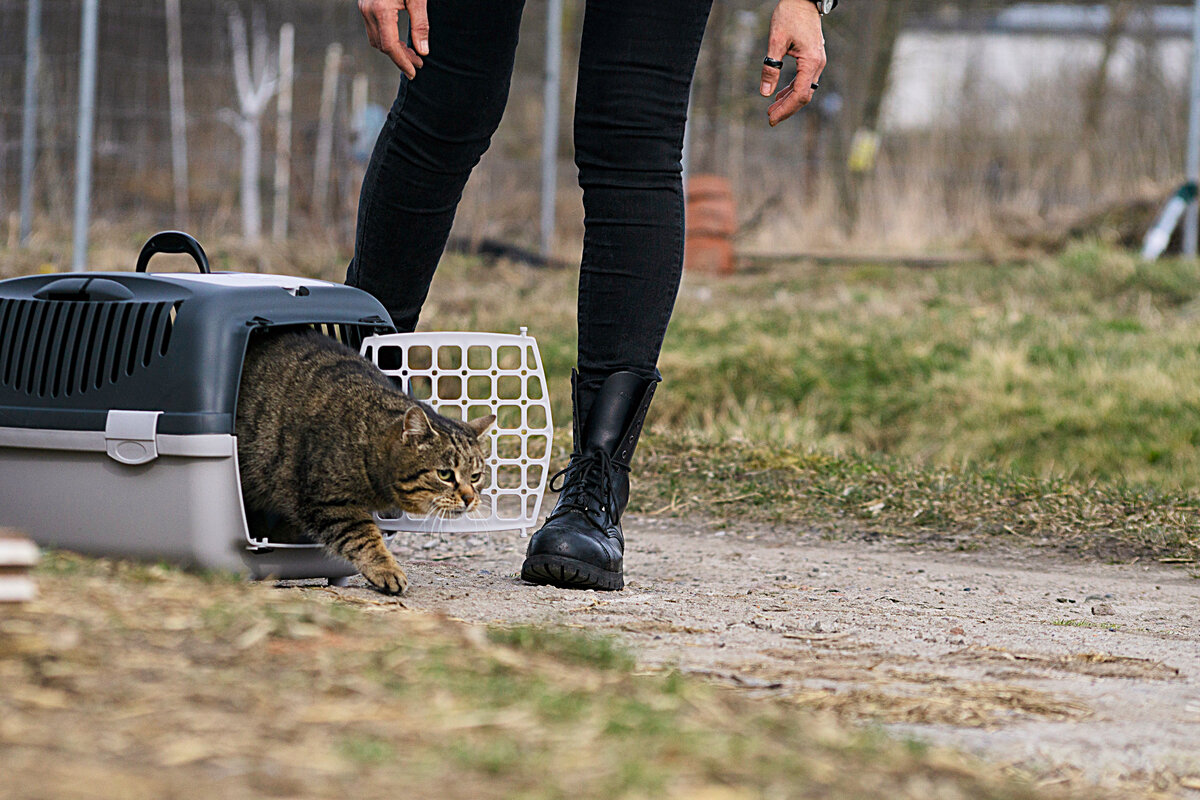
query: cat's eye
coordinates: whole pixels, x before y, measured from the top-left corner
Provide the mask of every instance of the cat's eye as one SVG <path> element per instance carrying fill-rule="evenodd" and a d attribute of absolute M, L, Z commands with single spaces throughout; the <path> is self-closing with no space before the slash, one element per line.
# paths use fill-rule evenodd
<path fill-rule="evenodd" d="M 471 483 L 477 483 L 481 480 L 483 476 L 483 472 L 476 472 L 471 475 Z"/>
<path fill-rule="evenodd" d="M 440 469 L 436 471 L 438 478 L 445 482 L 453 484 L 454 482 L 455 476 L 453 471 L 448 469 Z"/>

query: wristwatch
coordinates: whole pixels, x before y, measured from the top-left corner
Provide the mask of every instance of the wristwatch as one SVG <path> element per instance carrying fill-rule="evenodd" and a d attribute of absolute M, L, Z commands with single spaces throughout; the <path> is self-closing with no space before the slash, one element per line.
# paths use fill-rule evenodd
<path fill-rule="evenodd" d="M 812 0 L 817 7 L 820 14 L 825 15 L 831 12 L 838 5 L 838 0 Z"/>

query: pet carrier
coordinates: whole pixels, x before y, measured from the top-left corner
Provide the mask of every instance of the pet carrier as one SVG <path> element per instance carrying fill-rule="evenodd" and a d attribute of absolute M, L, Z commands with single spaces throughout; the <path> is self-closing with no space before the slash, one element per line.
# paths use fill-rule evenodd
<path fill-rule="evenodd" d="M 356 570 L 317 547 L 274 547 L 265 522 L 247 519 L 241 498 L 235 432 L 236 404 L 242 363 L 249 341 L 257 332 L 285 327 L 314 327 L 358 350 L 366 337 L 394 331 L 380 302 L 358 289 L 326 282 L 284 276 L 210 272 L 204 251 L 192 237 L 176 231 L 153 235 L 139 254 L 136 272 L 96 272 L 29 276 L 0 281 L 0 525 L 26 531 L 39 544 L 94 554 L 160 559 L 194 566 L 238 570 L 260 577 L 345 577 Z M 160 252 L 191 254 L 202 274 L 146 273 L 150 257 Z"/>

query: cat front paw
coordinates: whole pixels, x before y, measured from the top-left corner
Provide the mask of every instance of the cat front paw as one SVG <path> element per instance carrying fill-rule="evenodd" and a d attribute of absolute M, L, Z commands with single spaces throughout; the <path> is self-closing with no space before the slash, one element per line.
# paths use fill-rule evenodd
<path fill-rule="evenodd" d="M 405 573 L 394 560 L 389 557 L 391 564 L 381 563 L 371 565 L 361 570 L 364 577 L 373 588 L 385 594 L 398 595 L 402 594 L 407 590 L 409 583 Z"/>

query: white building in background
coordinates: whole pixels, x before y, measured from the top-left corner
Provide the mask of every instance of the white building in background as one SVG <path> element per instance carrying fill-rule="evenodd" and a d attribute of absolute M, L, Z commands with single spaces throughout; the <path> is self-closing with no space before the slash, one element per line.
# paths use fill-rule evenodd
<path fill-rule="evenodd" d="M 952 14 L 927 20 L 920 30 L 906 30 L 897 42 L 889 91 L 884 106 L 882 126 L 886 129 L 918 129 L 960 120 L 964 107 L 979 108 L 979 98 L 986 98 L 991 119 L 997 128 L 1013 125 L 1019 104 L 1029 102 L 1032 94 L 1043 92 L 1047 98 L 1063 97 L 1064 85 L 1077 86 L 1079 79 L 1094 72 L 1102 56 L 1102 38 L 1109 24 L 1108 7 L 1034 4 L 1017 4 L 973 24 Z M 1160 71 L 1169 86 L 1182 88 L 1187 84 L 1191 52 L 1192 9 L 1178 5 L 1134 10 L 1129 22 L 1130 34 L 1121 39 L 1110 65 L 1110 77 L 1115 85 L 1131 85 L 1141 48 L 1140 37 L 1147 24 L 1153 29 Z"/>

